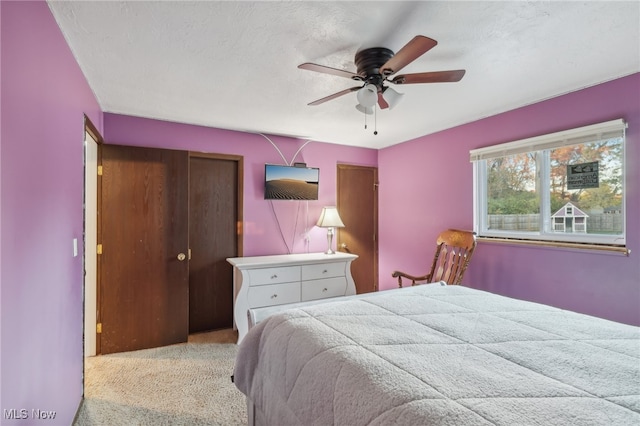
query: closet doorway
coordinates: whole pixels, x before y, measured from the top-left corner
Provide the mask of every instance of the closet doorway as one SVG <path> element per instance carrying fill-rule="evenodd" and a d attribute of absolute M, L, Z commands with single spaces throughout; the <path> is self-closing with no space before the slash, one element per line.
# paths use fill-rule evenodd
<path fill-rule="evenodd" d="M 190 333 L 232 326 L 232 267 L 226 264 L 226 258 L 241 255 L 239 226 L 241 222 L 242 158 L 237 156 L 219 156 L 164 149 L 109 145 L 101 145 L 102 174 L 99 183 L 101 198 L 99 217 L 99 278 L 98 347 L 101 354 L 135 350 L 186 342 Z"/>
<path fill-rule="evenodd" d="M 189 248 L 190 252 L 189 269 L 189 334 L 218 329 L 233 327 L 233 268 L 225 259 L 238 256 L 239 251 L 238 226 L 241 222 L 239 218 L 238 199 L 242 191 L 239 176 L 242 176 L 240 157 L 207 154 L 191 153 L 189 161 Z"/>

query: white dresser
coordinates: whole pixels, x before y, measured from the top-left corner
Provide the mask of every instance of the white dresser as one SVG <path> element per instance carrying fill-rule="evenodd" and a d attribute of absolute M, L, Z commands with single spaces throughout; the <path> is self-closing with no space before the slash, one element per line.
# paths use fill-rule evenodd
<path fill-rule="evenodd" d="M 330 298 L 356 294 L 355 286 L 350 270 L 350 263 L 356 259 L 356 255 L 338 252 L 334 254 L 315 253 L 231 258 L 226 260 L 233 265 L 234 289 L 234 322 L 238 331 L 238 345 L 248 331 L 248 309 Z"/>

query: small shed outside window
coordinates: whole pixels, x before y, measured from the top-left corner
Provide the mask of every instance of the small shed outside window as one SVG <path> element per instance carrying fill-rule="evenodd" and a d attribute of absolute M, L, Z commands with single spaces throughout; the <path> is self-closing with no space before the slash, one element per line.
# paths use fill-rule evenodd
<path fill-rule="evenodd" d="M 577 233 L 587 233 L 587 221 L 588 215 L 570 202 L 567 202 L 564 206 L 551 216 L 554 232 Z"/>

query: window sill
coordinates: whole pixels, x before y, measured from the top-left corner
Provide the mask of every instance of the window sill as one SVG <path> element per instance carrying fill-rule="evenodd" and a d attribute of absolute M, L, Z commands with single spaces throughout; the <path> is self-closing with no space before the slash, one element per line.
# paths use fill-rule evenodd
<path fill-rule="evenodd" d="M 481 242 L 520 245 L 535 246 L 542 247 L 561 248 L 581 250 L 588 250 L 601 251 L 629 256 L 631 250 L 623 246 L 610 245 L 566 242 L 552 241 L 530 240 L 511 238 L 489 237 L 477 237 L 477 241 Z"/>

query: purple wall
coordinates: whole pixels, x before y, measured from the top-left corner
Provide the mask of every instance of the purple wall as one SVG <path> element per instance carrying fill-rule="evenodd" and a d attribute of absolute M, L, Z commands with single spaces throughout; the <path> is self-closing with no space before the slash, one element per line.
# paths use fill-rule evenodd
<path fill-rule="evenodd" d="M 635 75 L 378 151 L 314 142 L 307 144 L 296 159 L 321 169 L 320 201 L 306 202 L 274 202 L 275 214 L 262 198 L 263 170 L 265 162 L 282 163 L 281 157 L 269 141 L 258 135 L 109 114 L 103 116 L 45 2 L 0 2 L 1 77 L 0 170 L 0 253 L 1 379 L 0 410 L 40 409 L 57 411 L 56 424 L 70 424 L 82 396 L 82 257 L 72 257 L 72 240 L 77 237 L 82 254 L 83 210 L 83 114 L 87 115 L 111 143 L 244 155 L 244 255 L 254 255 L 325 250 L 325 231 L 313 227 L 323 205 L 335 205 L 335 164 L 379 165 L 380 183 L 380 287 L 384 289 L 396 286 L 390 275 L 393 269 L 421 272 L 432 255 L 435 236 L 443 227 L 472 227 L 472 168 L 467 156 L 470 149 L 618 118 L 627 119 L 627 243 L 632 256 L 480 243 L 465 281 L 469 285 L 520 298 L 542 302 L 627 323 L 640 324 L 640 220 L 640 73 Z M 270 136 L 289 161 L 302 144 L 302 140 Z M 41 420 L 2 420 L 3 424 L 41 424 Z M 309 229 L 309 245 L 304 244 L 304 228 Z M 283 226 L 281 237 L 276 218 Z"/>
<path fill-rule="evenodd" d="M 306 162 L 309 167 L 320 167 L 319 201 L 264 201 L 264 163 L 285 164 L 277 149 L 279 149 L 289 164 L 305 140 L 266 135 L 278 147 L 260 135 L 112 114 L 104 114 L 105 143 L 114 144 L 177 149 L 213 153 L 240 155 L 244 157 L 244 256 L 289 253 L 318 252 L 326 250 L 326 231 L 314 226 L 324 205 L 336 205 L 336 168 L 338 163 L 373 166 L 377 164 L 378 150 L 350 147 L 341 145 L 313 142 L 307 143 L 295 158 L 295 162 Z M 309 242 L 305 244 L 305 228 L 308 232 Z"/>
<path fill-rule="evenodd" d="M 103 114 L 45 2 L 2 2 L 1 7 L 1 161 L 0 165 L 1 203 L 0 249 L 2 254 L 1 276 L 1 389 L 0 408 L 3 424 L 39 424 L 43 421 L 31 418 L 31 409 L 52 410 L 57 412 L 54 424 L 71 424 L 82 397 L 83 335 L 82 325 L 83 275 L 82 255 L 83 225 L 83 165 L 84 113 L 101 130 Z M 4 410 L 28 410 L 29 420 L 5 420 Z M 78 238 L 79 257 L 73 257 L 72 240 Z"/>
<path fill-rule="evenodd" d="M 640 184 L 640 73 L 630 76 L 407 142 L 381 150 L 379 154 L 380 198 L 380 289 L 389 289 L 398 285 L 389 275 L 397 269 L 418 274 L 426 271 L 434 250 L 433 243 L 440 230 L 450 227 L 471 229 L 473 225 L 472 207 L 472 165 L 469 161 L 469 150 L 491 145 L 620 118 L 628 122 L 626 150 L 626 200 L 627 246 L 631 251 L 630 257 L 600 252 L 531 247 L 480 242 L 464 280 L 467 285 L 509 296 L 538 302 L 640 326 Z"/>

